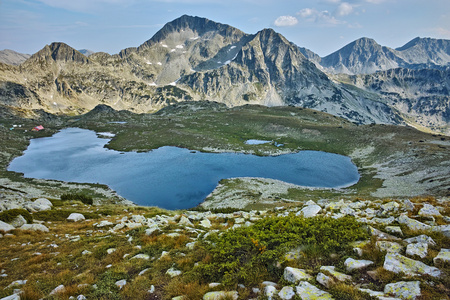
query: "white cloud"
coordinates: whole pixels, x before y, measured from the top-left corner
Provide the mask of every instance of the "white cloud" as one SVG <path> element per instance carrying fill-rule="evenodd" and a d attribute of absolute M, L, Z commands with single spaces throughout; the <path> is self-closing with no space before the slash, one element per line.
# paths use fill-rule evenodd
<path fill-rule="evenodd" d="M 298 15 L 306 22 L 313 23 L 317 24 L 319 26 L 323 26 L 327 27 L 332 26 L 336 26 L 341 24 L 345 24 L 345 22 L 337 19 L 326 10 L 322 11 L 319 11 L 313 8 L 306 8 L 301 10 L 296 14 Z"/>
<path fill-rule="evenodd" d="M 279 27 L 292 26 L 296 25 L 298 23 L 298 19 L 295 17 L 287 15 L 288 16 L 281 16 L 277 18 L 274 22 L 274 25 Z"/>
<path fill-rule="evenodd" d="M 386 1 L 387 0 L 365 0 L 366 2 L 374 4 L 380 4 Z"/>
<path fill-rule="evenodd" d="M 353 6 L 350 4 L 346 2 L 342 2 L 338 7 L 336 11 L 336 15 L 339 16 L 345 16 L 351 14 L 353 11 Z"/>

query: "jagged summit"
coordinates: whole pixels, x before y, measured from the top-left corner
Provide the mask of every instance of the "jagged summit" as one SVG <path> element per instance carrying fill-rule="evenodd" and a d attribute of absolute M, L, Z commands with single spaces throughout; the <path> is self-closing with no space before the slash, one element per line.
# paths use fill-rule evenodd
<path fill-rule="evenodd" d="M 401 56 L 407 63 L 412 64 L 444 65 L 450 65 L 450 40 L 427 38 L 423 38 L 417 37 L 401 47 L 396 49 L 396 50 L 401 52 Z"/>
<path fill-rule="evenodd" d="M 41 60 L 41 59 L 67 62 L 71 61 L 81 63 L 89 63 L 89 59 L 84 55 L 75 49 L 64 43 L 60 42 L 54 42 L 53 44 L 47 45 L 42 49 L 30 57 L 27 61 Z"/>
<path fill-rule="evenodd" d="M 395 50 L 382 46 L 372 39 L 364 37 L 356 40 L 333 53 L 325 57 L 321 61 L 321 65 L 326 68 L 333 71 L 334 73 L 358 74 L 363 73 L 373 73 L 378 70 L 381 70 L 395 68 L 399 66 L 396 57 Z"/>
<path fill-rule="evenodd" d="M 162 29 L 157 32 L 153 37 L 141 45 L 138 49 L 138 51 L 151 46 L 157 43 L 164 41 L 170 34 L 175 33 L 182 35 L 184 31 L 188 31 L 183 34 L 190 38 L 194 39 L 208 32 L 216 32 L 221 35 L 226 36 L 243 36 L 244 34 L 242 31 L 229 25 L 218 23 L 205 18 L 194 16 L 184 15 L 164 25 Z"/>

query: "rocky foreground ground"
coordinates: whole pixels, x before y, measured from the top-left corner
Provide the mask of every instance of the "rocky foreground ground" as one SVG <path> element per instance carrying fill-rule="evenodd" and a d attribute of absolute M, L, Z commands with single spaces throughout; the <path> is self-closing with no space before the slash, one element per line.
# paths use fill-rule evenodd
<path fill-rule="evenodd" d="M 391 199 L 374 201 L 359 199 L 351 201 L 309 201 L 299 206 L 286 206 L 264 211 L 172 211 L 165 211 L 155 208 L 124 206 L 94 206 L 75 201 L 50 200 L 42 198 L 13 207 L 7 202 L 0 202 L 0 219 L 9 216 L 8 222 L 0 221 L 0 299 L 450 299 L 450 208 L 448 198 L 437 199 L 430 197 L 398 200 Z M 298 224 L 310 224 L 314 236 L 303 236 L 297 231 Z M 295 241 L 281 241 L 276 245 L 264 237 L 274 233 L 277 238 L 286 236 Z M 325 230 L 313 220 L 336 225 Z M 336 232 L 342 228 L 350 228 L 345 232 Z M 339 237 L 332 241 L 333 234 Z M 230 253 L 228 247 L 236 250 Z"/>

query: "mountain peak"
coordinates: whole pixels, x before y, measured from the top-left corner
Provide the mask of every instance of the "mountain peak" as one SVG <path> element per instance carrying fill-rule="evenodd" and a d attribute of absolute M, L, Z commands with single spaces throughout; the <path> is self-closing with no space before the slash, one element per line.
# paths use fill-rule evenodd
<path fill-rule="evenodd" d="M 66 44 L 61 42 L 54 42 L 53 44 L 47 45 L 42 49 L 33 55 L 29 60 L 42 59 L 58 61 L 68 62 L 70 61 L 82 63 L 89 63 L 89 59 L 84 55 L 78 51 Z"/>
<path fill-rule="evenodd" d="M 229 25 L 218 23 L 202 17 L 184 15 L 164 25 L 162 29 L 157 32 L 152 38 L 141 45 L 138 49 L 138 51 L 144 48 L 160 42 L 167 38 L 170 33 L 177 32 L 181 32 L 186 30 L 190 30 L 198 36 L 200 36 L 210 31 L 215 31 L 224 36 L 229 36 L 234 34 L 243 35 L 245 34 L 242 31 Z"/>

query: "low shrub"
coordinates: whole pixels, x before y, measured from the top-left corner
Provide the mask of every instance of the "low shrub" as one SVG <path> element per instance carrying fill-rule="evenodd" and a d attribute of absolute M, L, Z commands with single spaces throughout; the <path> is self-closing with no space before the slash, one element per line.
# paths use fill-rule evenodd
<path fill-rule="evenodd" d="M 29 212 L 27 210 L 23 209 L 10 209 L 12 210 L 7 210 L 0 213 L 0 220 L 4 222 L 9 223 L 13 221 L 17 216 L 22 215 L 27 222 L 28 223 L 32 223 L 33 219 L 33 218 Z"/>
<path fill-rule="evenodd" d="M 66 194 L 62 194 L 60 198 L 61 198 L 62 201 L 76 200 L 80 201 L 85 204 L 90 205 L 94 204 L 93 203 L 93 198 L 90 196 L 80 193 L 64 193 Z"/>
<path fill-rule="evenodd" d="M 54 210 L 40 211 L 33 214 L 33 215 L 37 220 L 44 221 L 62 221 L 66 220 L 71 213 L 74 213 L 78 211 L 72 210 L 56 210 L 52 209 Z"/>
<path fill-rule="evenodd" d="M 265 218 L 248 227 L 242 227 L 225 232 L 221 235 L 210 235 L 205 243 L 201 245 L 209 255 L 209 259 L 195 268 L 192 272 L 197 272 L 198 277 L 210 282 L 221 282 L 225 285 L 232 286 L 240 282 L 246 285 L 253 285 L 268 278 L 276 280 L 282 275 L 283 270 L 280 266 L 287 251 L 300 246 L 313 245 L 314 253 L 320 252 L 324 256 L 342 251 L 348 251 L 352 248 L 348 244 L 354 241 L 364 239 L 368 237 L 367 231 L 352 217 L 347 217 L 336 219 L 322 217 L 314 218 L 305 218 L 294 216 L 283 217 Z"/>

